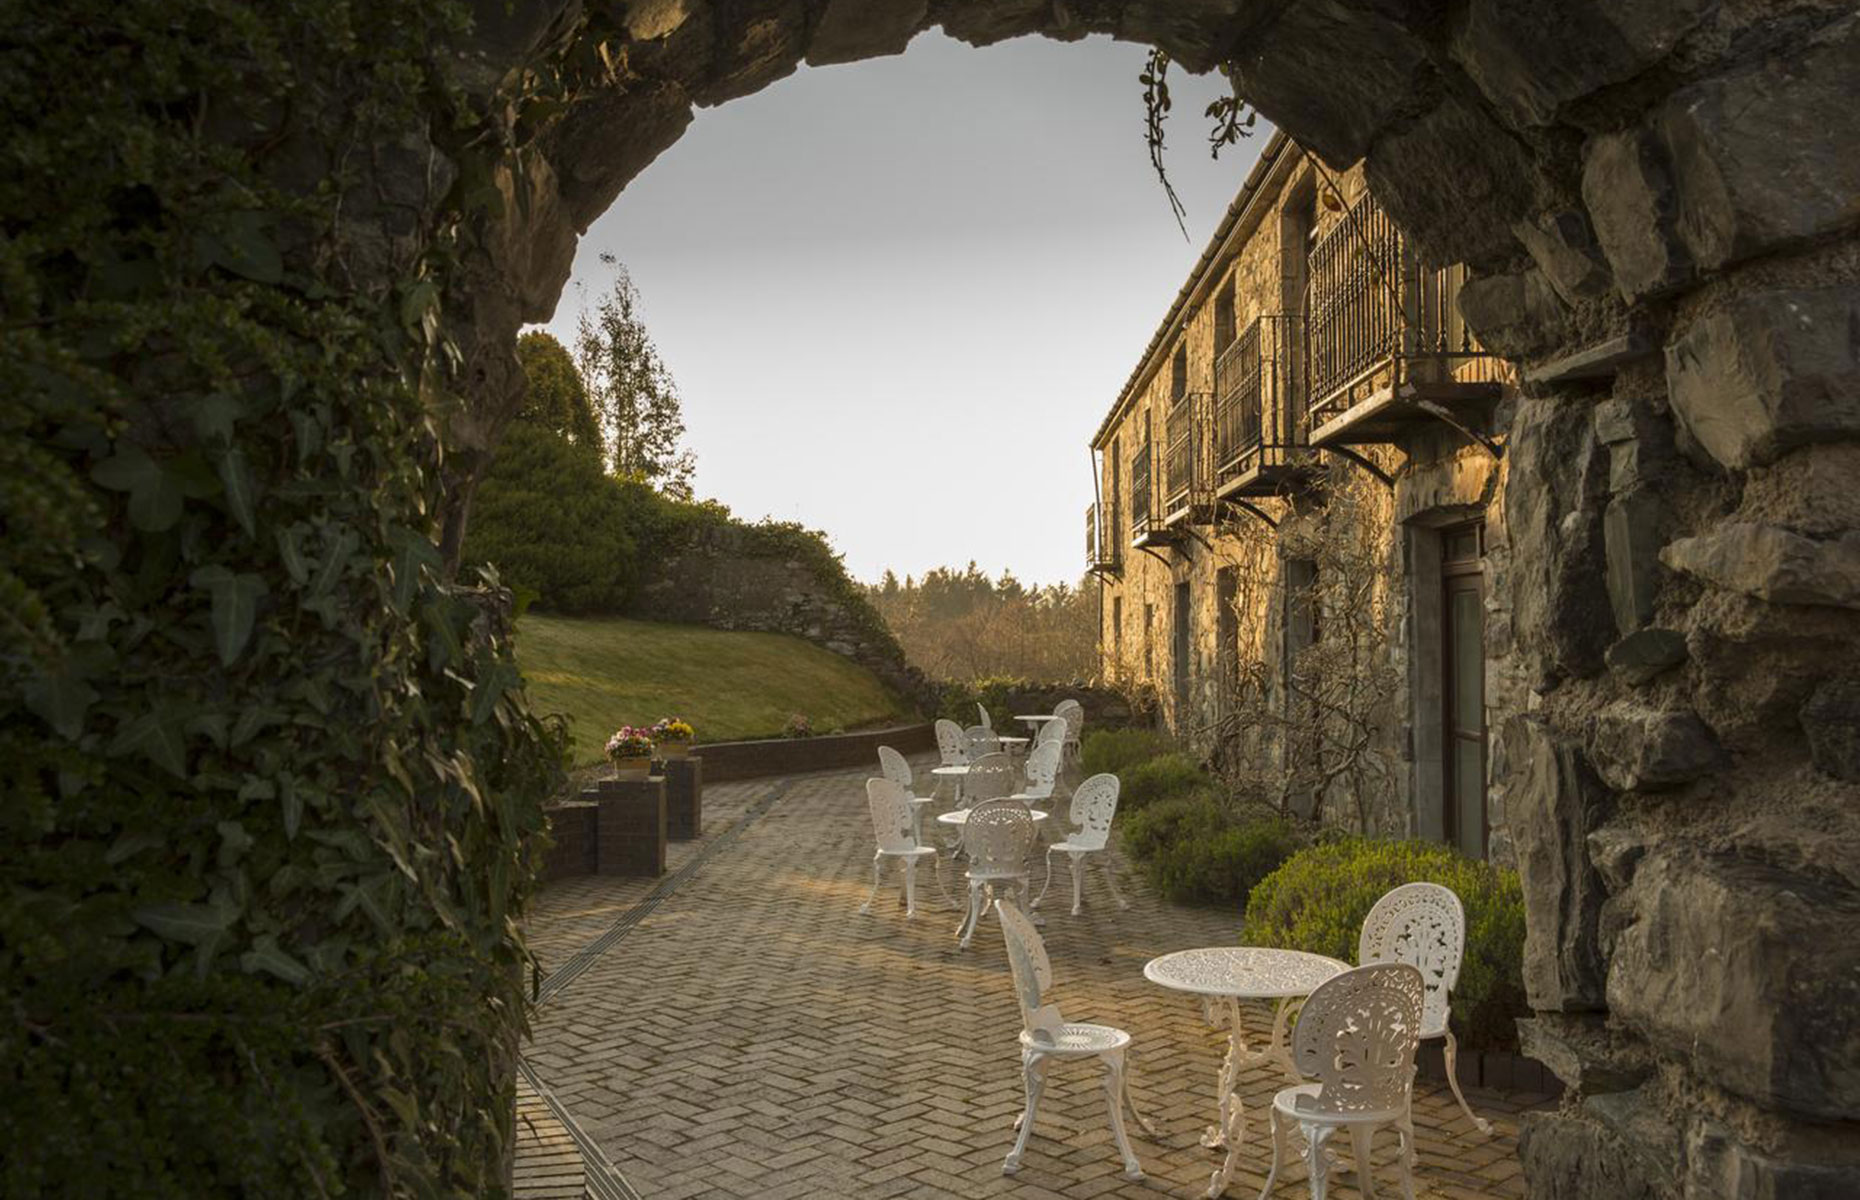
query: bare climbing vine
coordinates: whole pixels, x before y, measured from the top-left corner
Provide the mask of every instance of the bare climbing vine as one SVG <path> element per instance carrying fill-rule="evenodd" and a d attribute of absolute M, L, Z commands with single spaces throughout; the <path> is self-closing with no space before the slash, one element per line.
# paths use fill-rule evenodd
<path fill-rule="evenodd" d="M 1186 240 L 1190 238 L 1185 223 L 1186 210 L 1168 176 L 1164 159 L 1166 136 L 1165 125 L 1172 103 L 1167 77 L 1171 62 L 1168 52 L 1153 47 L 1138 81 L 1143 85 L 1145 112 L 1145 138 L 1151 164 L 1162 186 L 1174 217 Z M 1231 66 L 1224 63 L 1220 69 L 1233 91 L 1230 95 L 1217 98 L 1206 107 L 1205 116 L 1214 124 L 1208 135 L 1211 156 L 1218 159 L 1221 150 L 1251 135 L 1258 121 L 1258 112 L 1239 95 Z"/>

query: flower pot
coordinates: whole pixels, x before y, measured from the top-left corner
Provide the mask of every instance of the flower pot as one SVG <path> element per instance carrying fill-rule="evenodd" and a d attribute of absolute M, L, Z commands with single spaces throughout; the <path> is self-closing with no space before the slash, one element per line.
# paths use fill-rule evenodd
<path fill-rule="evenodd" d="M 611 760 L 614 768 L 614 778 L 621 780 L 643 780 L 649 777 L 652 759 L 650 755 L 642 755 L 627 757 L 617 757 Z"/>
<path fill-rule="evenodd" d="M 686 758 L 690 749 L 690 743 L 678 741 L 668 741 L 654 746 L 661 760 L 682 760 Z"/>

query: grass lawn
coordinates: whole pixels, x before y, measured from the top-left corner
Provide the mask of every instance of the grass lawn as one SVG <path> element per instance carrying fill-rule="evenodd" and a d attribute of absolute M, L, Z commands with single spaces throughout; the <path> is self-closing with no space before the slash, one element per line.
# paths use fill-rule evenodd
<path fill-rule="evenodd" d="M 599 761 L 607 735 L 623 724 L 648 724 L 662 716 L 678 715 L 696 727 L 700 743 L 779 735 L 791 714 L 806 714 L 817 734 L 910 716 L 908 708 L 867 671 L 836 654 L 788 635 L 721 631 L 699 626 L 653 623 L 611 618 L 570 618 L 525 614 L 517 625 L 516 650 L 534 708 L 541 713 L 560 712 L 569 717 L 574 740 L 573 761 L 578 765 Z"/>

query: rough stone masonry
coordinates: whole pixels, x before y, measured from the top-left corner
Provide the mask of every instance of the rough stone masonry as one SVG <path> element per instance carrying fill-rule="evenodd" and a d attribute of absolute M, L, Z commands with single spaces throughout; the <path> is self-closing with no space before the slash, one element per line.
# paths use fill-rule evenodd
<path fill-rule="evenodd" d="M 1228 63 L 1242 95 L 1337 168 L 1365 156 L 1372 188 L 1430 261 L 1470 264 L 1463 312 L 1487 344 L 1519 359 L 1528 386 L 1508 432 L 1517 454 L 1510 481 L 1515 631 L 1534 706 L 1506 731 L 1505 789 L 1528 901 L 1529 1046 L 1569 1083 L 1563 1110 L 1531 1120 L 1521 1150 L 1535 1197 L 1848 1197 L 1860 1194 L 1860 433 L 1860 20 L 1850 0 L 1126 0 L 555 0 L 517 5 L 481 0 L 468 77 L 487 94 L 517 68 L 578 35 L 584 8 L 615 26 L 614 81 L 543 128 L 503 180 L 507 216 L 482 230 L 485 249 L 452 327 L 478 383 L 475 408 L 457 431 L 461 515 L 475 465 L 516 403 L 515 330 L 549 315 L 568 275 L 576 238 L 705 106 L 748 95 L 797 68 L 894 53 L 930 25 L 977 45 L 1032 32 L 1067 40 L 1098 32 L 1160 46 L 1191 71 Z M 430 158 L 410 154 L 396 171 L 431 172 Z M 1605 580 L 1605 603 L 1574 580 Z"/>

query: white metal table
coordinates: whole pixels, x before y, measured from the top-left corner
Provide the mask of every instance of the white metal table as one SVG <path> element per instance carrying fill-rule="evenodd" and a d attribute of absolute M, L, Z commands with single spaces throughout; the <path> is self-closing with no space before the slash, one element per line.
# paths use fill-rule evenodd
<path fill-rule="evenodd" d="M 1154 958 L 1144 966 L 1144 977 L 1159 986 L 1200 996 L 1212 1024 L 1215 1004 L 1225 1002 L 1230 1045 L 1217 1081 L 1217 1123 L 1205 1130 L 1200 1143 L 1206 1147 L 1227 1149 L 1221 1167 L 1213 1174 L 1207 1196 L 1218 1197 L 1226 1188 L 1236 1168 L 1245 1131 L 1245 1110 L 1236 1089 L 1241 1071 L 1265 1060 L 1281 1065 L 1291 1083 L 1302 1082 L 1290 1056 L 1288 1020 L 1294 1006 L 1324 982 L 1351 968 L 1339 960 L 1303 951 L 1241 946 L 1223 946 L 1184 950 Z M 1242 999 L 1277 1001 L 1270 1042 L 1257 1048 L 1248 1045 L 1240 1003 Z"/>
<path fill-rule="evenodd" d="M 957 765 L 943 765 L 931 768 L 931 775 L 939 779 L 949 778 L 954 780 L 956 802 L 959 808 L 963 806 L 963 787 L 966 776 L 969 772 L 969 766 L 965 764 Z"/>
<path fill-rule="evenodd" d="M 971 809 L 964 808 L 937 815 L 936 820 L 941 824 L 956 826 L 966 825 Z M 1032 820 L 1036 823 L 1044 820 L 1051 814 L 1047 811 L 1029 808 L 1029 813 Z M 1015 796 L 1008 798 L 1019 800 L 1023 797 Z"/>
<path fill-rule="evenodd" d="M 1013 719 L 1026 723 L 1031 727 L 1030 732 L 1035 732 L 1047 722 L 1065 719 L 1055 714 L 1049 713 L 1045 714 L 1015 714 Z"/>

